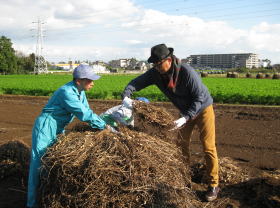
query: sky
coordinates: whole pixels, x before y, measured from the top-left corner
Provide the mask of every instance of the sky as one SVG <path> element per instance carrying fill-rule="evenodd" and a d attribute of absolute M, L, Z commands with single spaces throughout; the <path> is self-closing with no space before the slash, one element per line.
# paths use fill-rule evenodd
<path fill-rule="evenodd" d="M 42 51 L 46 60 L 50 62 L 85 60 L 94 61 L 98 60 L 107 61 L 123 58 L 135 58 L 139 60 L 147 60 L 152 46 L 163 43 L 170 47 L 174 48 L 174 54 L 180 58 L 185 58 L 191 55 L 200 54 L 241 53 L 258 53 L 260 59 L 269 59 L 274 64 L 280 63 L 280 0 L 163 0 L 58 0 L 0 0 L 0 35 L 10 38 L 13 44 L 13 48 L 28 55 L 36 51 L 37 33 L 37 22 L 42 20 L 43 38 Z"/>

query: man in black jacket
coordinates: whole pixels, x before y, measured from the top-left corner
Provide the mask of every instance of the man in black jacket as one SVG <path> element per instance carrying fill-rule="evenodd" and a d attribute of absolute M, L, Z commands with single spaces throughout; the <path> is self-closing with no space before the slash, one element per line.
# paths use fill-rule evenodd
<path fill-rule="evenodd" d="M 153 67 L 149 70 L 131 81 L 126 87 L 122 95 L 123 98 L 130 98 L 134 91 L 139 91 L 148 86 L 155 84 L 170 100 L 179 110 L 181 114 L 181 116 L 178 120 L 174 121 L 175 129 L 180 129 L 178 136 L 180 137 L 181 143 L 182 151 L 188 162 L 190 155 L 189 146 L 191 137 L 194 126 L 197 125 L 200 130 L 200 138 L 205 156 L 207 173 L 209 181 L 209 188 L 205 196 L 207 201 L 212 201 L 216 199 L 219 191 L 218 159 L 215 142 L 215 117 L 213 109 L 213 100 L 206 87 L 202 82 L 198 75 L 191 66 L 183 64 L 180 61 L 173 53 L 173 48 L 169 48 L 164 44 L 160 44 L 151 48 L 151 55 L 148 60 L 149 63 L 153 63 Z"/>

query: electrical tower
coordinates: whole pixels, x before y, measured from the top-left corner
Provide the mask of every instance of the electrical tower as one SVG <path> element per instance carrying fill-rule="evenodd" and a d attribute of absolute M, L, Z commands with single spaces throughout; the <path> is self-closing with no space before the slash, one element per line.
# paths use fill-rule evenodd
<path fill-rule="evenodd" d="M 43 33 L 42 26 L 44 23 L 39 18 L 37 22 L 32 22 L 37 24 L 37 36 L 36 34 L 37 41 L 36 46 L 35 61 L 34 70 L 34 74 L 47 73 L 48 73 L 48 71 L 46 61 L 44 57 L 43 56 Z"/>
<path fill-rule="evenodd" d="M 73 63 L 70 57 L 68 62 L 69 66 L 69 71 L 73 71 Z"/>

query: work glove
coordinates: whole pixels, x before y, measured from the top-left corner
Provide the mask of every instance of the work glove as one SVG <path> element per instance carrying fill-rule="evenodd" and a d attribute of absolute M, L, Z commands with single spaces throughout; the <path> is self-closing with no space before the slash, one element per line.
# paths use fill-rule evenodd
<path fill-rule="evenodd" d="M 133 101 L 131 98 L 125 97 L 122 102 L 123 105 L 127 108 L 132 109 Z"/>
<path fill-rule="evenodd" d="M 137 97 L 136 100 L 141 101 L 146 103 L 150 103 L 150 102 L 147 98 L 143 97 Z"/>
<path fill-rule="evenodd" d="M 169 130 L 174 130 L 178 129 L 184 125 L 185 123 L 186 125 L 186 122 L 190 119 L 187 119 L 186 117 L 182 117 L 174 121 L 174 123 L 175 127 Z"/>
<path fill-rule="evenodd" d="M 111 115 L 116 122 L 126 126 L 128 125 L 124 118 L 124 117 L 121 113 L 117 112 L 112 113 Z"/>
<path fill-rule="evenodd" d="M 109 125 L 106 125 L 106 130 L 107 128 L 110 132 L 118 134 L 120 132 L 118 131 L 113 127 Z"/>

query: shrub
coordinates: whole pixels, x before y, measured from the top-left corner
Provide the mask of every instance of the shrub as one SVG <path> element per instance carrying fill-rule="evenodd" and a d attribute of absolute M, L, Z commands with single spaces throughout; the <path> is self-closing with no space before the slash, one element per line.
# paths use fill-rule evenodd
<path fill-rule="evenodd" d="M 254 76 L 250 73 L 246 73 L 246 78 L 252 78 Z"/>
<path fill-rule="evenodd" d="M 278 73 L 274 74 L 273 73 L 272 79 L 280 79 L 280 74 Z"/>
<path fill-rule="evenodd" d="M 256 76 L 257 79 L 263 79 L 265 77 L 264 74 L 260 73 L 259 72 Z"/>
<path fill-rule="evenodd" d="M 231 78 L 232 76 L 232 72 L 228 72 L 227 74 L 227 78 Z"/>
<path fill-rule="evenodd" d="M 231 78 L 238 78 L 239 76 L 240 75 L 236 72 L 233 72 L 231 76 Z"/>
<path fill-rule="evenodd" d="M 271 78 L 271 74 L 266 73 L 265 76 L 265 78 Z"/>
<path fill-rule="evenodd" d="M 206 72 L 202 72 L 201 75 L 201 77 L 207 77 L 208 75 L 208 73 Z"/>

